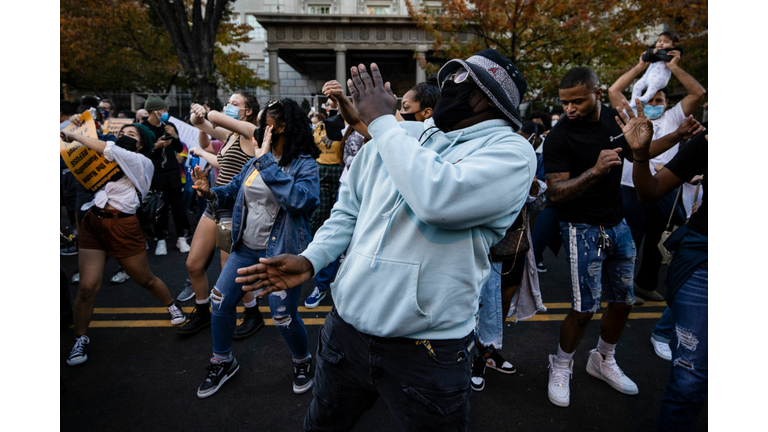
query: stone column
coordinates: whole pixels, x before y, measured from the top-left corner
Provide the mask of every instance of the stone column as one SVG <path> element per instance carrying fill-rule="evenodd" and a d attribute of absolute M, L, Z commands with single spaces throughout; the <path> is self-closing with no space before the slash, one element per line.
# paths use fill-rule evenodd
<path fill-rule="evenodd" d="M 267 48 L 268 53 L 269 57 L 269 80 L 276 84 L 273 84 L 270 90 L 270 98 L 280 98 L 280 85 L 278 57 L 278 48 Z"/>
<path fill-rule="evenodd" d="M 416 61 L 416 84 L 426 81 L 426 73 L 424 69 L 420 67 L 418 61 Z M 416 51 L 417 56 L 426 58 L 427 45 L 418 45 Z"/>
<path fill-rule="evenodd" d="M 343 44 L 339 44 L 334 47 L 336 54 L 336 79 L 341 85 L 344 94 L 347 94 L 346 82 L 347 80 L 346 55 L 346 46 Z"/>

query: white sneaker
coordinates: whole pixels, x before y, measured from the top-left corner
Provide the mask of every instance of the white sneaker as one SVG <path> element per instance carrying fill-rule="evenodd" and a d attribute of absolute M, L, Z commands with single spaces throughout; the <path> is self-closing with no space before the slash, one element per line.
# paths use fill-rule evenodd
<path fill-rule="evenodd" d="M 183 253 L 185 253 L 189 252 L 190 248 L 186 240 L 187 239 L 183 237 L 179 237 L 176 243 L 176 247 Z"/>
<path fill-rule="evenodd" d="M 121 269 L 113 275 L 110 282 L 113 284 L 118 284 L 126 282 L 130 278 L 125 271 Z"/>
<path fill-rule="evenodd" d="M 548 392 L 549 400 L 554 404 L 561 407 L 569 407 L 570 397 L 569 381 L 572 377 L 574 363 L 571 359 L 569 366 L 564 366 L 557 363 L 555 355 L 549 355 L 549 364 L 548 368 L 550 369 L 548 387 Z"/>
<path fill-rule="evenodd" d="M 74 284 L 78 284 L 80 279 L 80 275 L 78 271 L 77 273 L 75 273 L 71 279 L 71 283 Z"/>
<path fill-rule="evenodd" d="M 588 373 L 593 376 L 604 381 L 616 390 L 627 395 L 634 395 L 638 394 L 638 387 L 632 380 L 628 378 L 618 366 L 613 355 L 606 356 L 605 358 L 595 349 L 590 351 L 589 361 L 586 368 Z"/>
<path fill-rule="evenodd" d="M 659 341 L 651 337 L 651 341 L 656 355 L 662 359 L 667 361 L 671 361 L 672 356 L 671 349 L 669 343 L 665 342 Z"/>
<path fill-rule="evenodd" d="M 158 240 L 156 248 L 155 253 L 156 256 L 160 256 L 167 255 L 167 249 L 165 240 Z"/>
<path fill-rule="evenodd" d="M 177 325 L 184 324 L 186 321 L 186 317 L 180 307 L 174 303 L 167 308 L 171 316 L 171 325 Z"/>

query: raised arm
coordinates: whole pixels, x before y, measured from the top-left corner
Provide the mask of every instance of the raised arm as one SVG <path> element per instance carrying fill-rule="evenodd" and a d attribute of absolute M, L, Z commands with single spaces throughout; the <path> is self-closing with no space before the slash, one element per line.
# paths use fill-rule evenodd
<path fill-rule="evenodd" d="M 244 138 L 251 140 L 254 136 L 256 126 L 249 122 L 235 119 L 223 113 L 214 110 L 208 111 L 208 119 L 214 123 L 223 127 L 223 128 L 233 132 L 238 133 Z M 226 141 L 226 137 L 223 138 L 222 141 Z"/>
<path fill-rule="evenodd" d="M 211 136 L 216 139 L 224 142 L 231 133 L 230 131 L 223 127 L 219 128 L 215 128 L 211 122 L 205 119 L 205 115 L 207 114 L 206 109 L 201 105 L 193 103 L 190 108 L 191 112 L 190 122 L 201 131 L 201 132 Z M 207 145 L 203 145 L 203 141 L 199 140 L 199 144 L 205 149 L 207 149 Z M 208 139 L 207 141 L 208 145 L 210 142 Z"/>
<path fill-rule="evenodd" d="M 643 61 L 642 56 L 639 59 L 638 63 L 616 80 L 614 84 L 609 87 L 608 91 L 609 99 L 613 107 L 622 105 L 622 101 L 626 100 L 622 92 L 630 85 L 633 80 L 647 69 L 650 63 Z"/>
<path fill-rule="evenodd" d="M 690 116 L 698 106 L 703 101 L 706 91 L 700 83 L 689 74 L 679 67 L 680 53 L 678 50 L 673 50 L 668 53 L 674 57 L 670 61 L 666 63 L 667 67 L 685 88 L 688 93 L 680 103 L 685 116 Z"/>
<path fill-rule="evenodd" d="M 621 126 L 626 140 L 632 150 L 634 158 L 633 167 L 633 183 L 640 201 L 647 202 L 660 198 L 673 189 L 684 182 L 665 167 L 658 172 L 654 175 L 648 162 L 651 157 L 650 149 L 653 132 L 653 126 L 650 120 L 645 117 L 642 105 L 638 100 L 638 113 L 636 117 L 629 108 L 628 103 L 624 100 L 624 107 L 628 110 L 618 110 L 620 116 L 616 118 L 617 123 Z"/>
<path fill-rule="evenodd" d="M 62 130 L 60 133 L 60 137 L 67 142 L 71 142 L 76 141 L 84 145 L 90 149 L 98 152 L 103 153 L 107 143 L 98 139 L 93 138 L 73 133 L 74 132 Z"/>
<path fill-rule="evenodd" d="M 199 147 L 194 147 L 189 151 L 194 155 L 202 158 L 208 163 L 218 169 L 220 166 L 217 158 L 214 154 Z"/>
<path fill-rule="evenodd" d="M 325 83 L 322 90 L 324 94 L 336 102 L 339 107 L 342 117 L 353 129 L 362 135 L 366 141 L 372 139 L 368 132 L 367 124 L 361 120 L 359 115 L 352 102 L 344 95 L 340 84 L 337 81 L 333 80 Z"/>

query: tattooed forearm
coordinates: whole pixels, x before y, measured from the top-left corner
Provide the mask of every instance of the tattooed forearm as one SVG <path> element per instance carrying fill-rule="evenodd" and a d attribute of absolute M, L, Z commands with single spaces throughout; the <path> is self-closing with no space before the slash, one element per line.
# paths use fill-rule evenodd
<path fill-rule="evenodd" d="M 546 174 L 549 194 L 551 200 L 556 203 L 567 201 L 576 198 L 582 194 L 598 181 L 600 176 L 594 173 L 594 168 L 591 168 L 572 180 L 567 173 Z"/>

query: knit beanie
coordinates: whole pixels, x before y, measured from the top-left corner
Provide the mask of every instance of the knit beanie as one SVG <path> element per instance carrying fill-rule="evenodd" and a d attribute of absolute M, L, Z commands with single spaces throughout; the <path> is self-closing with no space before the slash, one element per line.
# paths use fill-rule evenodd
<path fill-rule="evenodd" d="M 158 110 L 167 110 L 168 106 L 164 100 L 158 96 L 154 94 L 150 94 L 147 99 L 143 108 L 150 112 Z"/>

